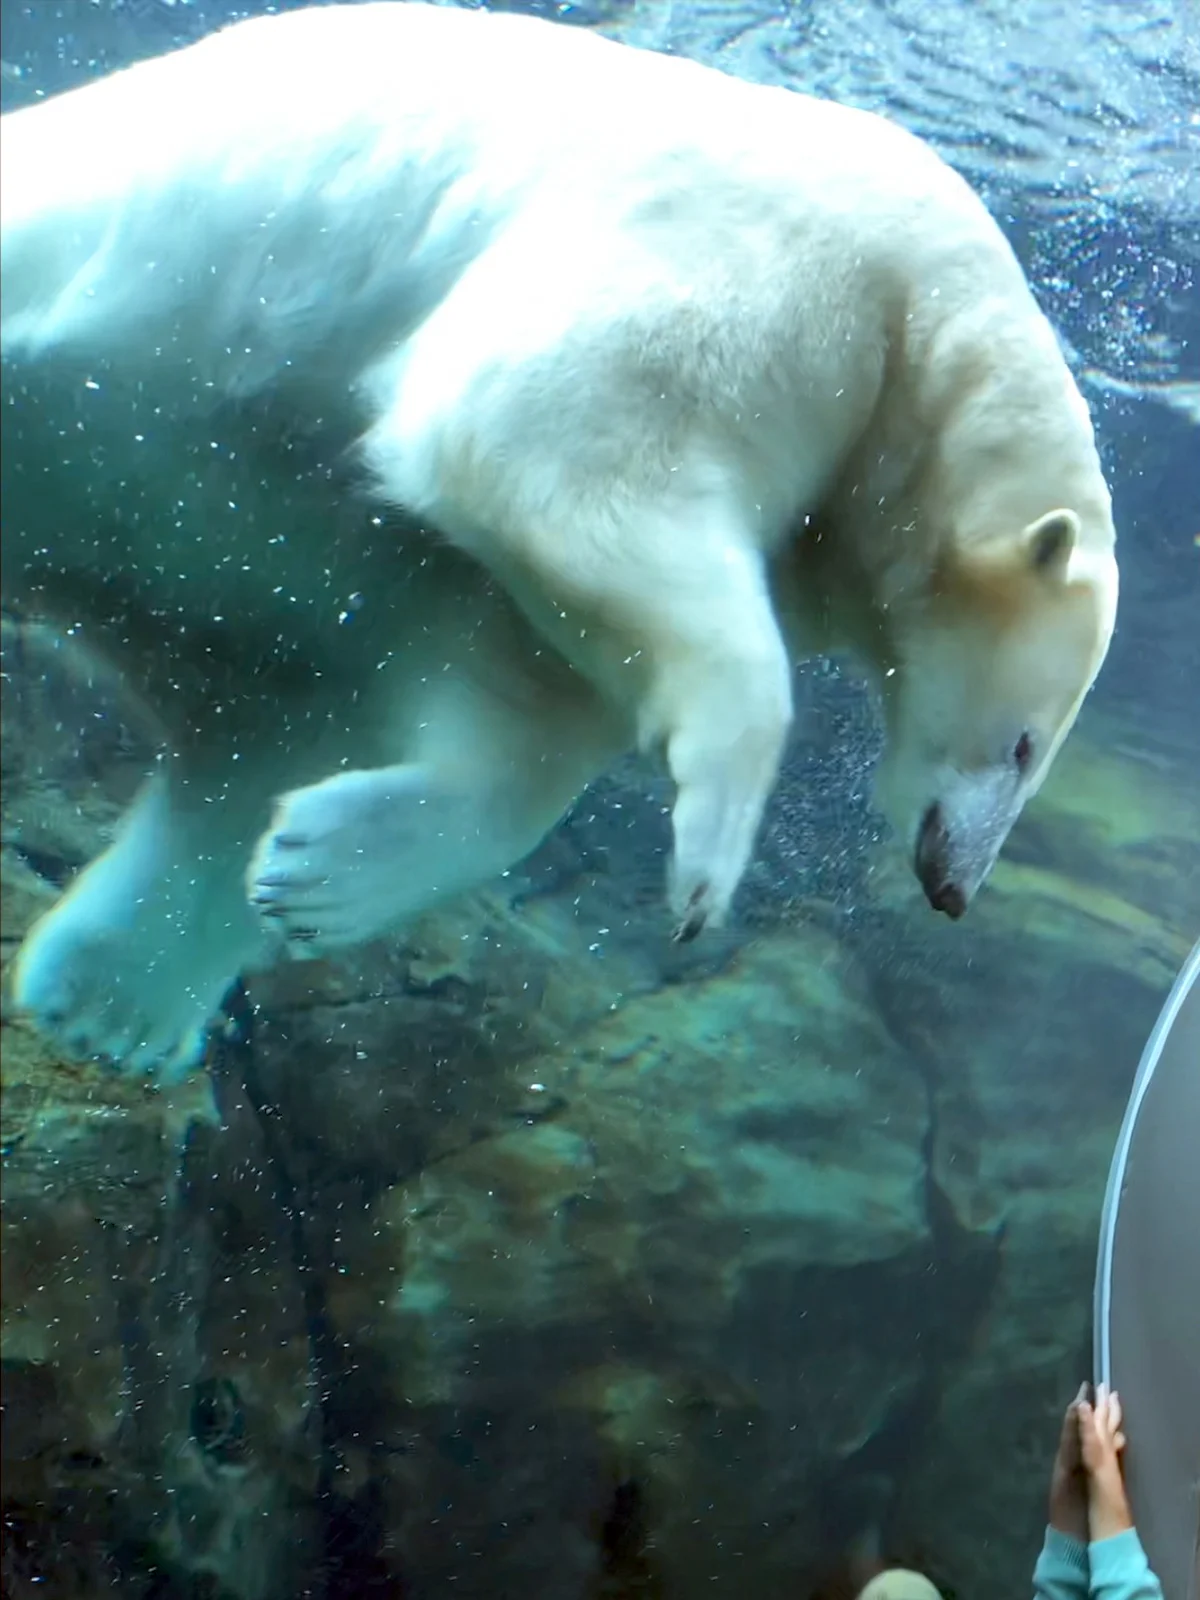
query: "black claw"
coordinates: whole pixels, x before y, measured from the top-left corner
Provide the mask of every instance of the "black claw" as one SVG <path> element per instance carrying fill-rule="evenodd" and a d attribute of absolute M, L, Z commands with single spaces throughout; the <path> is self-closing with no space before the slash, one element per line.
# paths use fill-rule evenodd
<path fill-rule="evenodd" d="M 706 921 L 706 914 L 702 911 L 694 911 L 687 916 L 682 923 L 677 926 L 672 935 L 673 942 L 679 944 L 691 943 L 703 931 Z"/>
<path fill-rule="evenodd" d="M 673 942 L 681 944 L 691 942 L 702 932 L 707 920 L 707 913 L 702 904 L 709 894 L 710 888 L 708 881 L 702 881 L 690 894 L 687 904 L 687 913 L 672 935 Z"/>

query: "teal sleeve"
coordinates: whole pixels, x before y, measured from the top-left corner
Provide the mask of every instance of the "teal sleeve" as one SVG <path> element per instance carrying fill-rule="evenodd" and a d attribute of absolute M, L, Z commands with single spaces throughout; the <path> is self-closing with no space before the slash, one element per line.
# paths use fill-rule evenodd
<path fill-rule="evenodd" d="M 1034 1570 L 1034 1600 L 1088 1600 L 1089 1560 L 1088 1548 L 1081 1542 L 1053 1528 L 1047 1528 L 1043 1547 Z"/>
<path fill-rule="evenodd" d="M 1090 1595 L 1093 1600 L 1164 1600 L 1160 1583 L 1151 1570 L 1136 1530 L 1132 1528 L 1110 1538 L 1090 1544 L 1088 1551 L 1091 1579 Z"/>

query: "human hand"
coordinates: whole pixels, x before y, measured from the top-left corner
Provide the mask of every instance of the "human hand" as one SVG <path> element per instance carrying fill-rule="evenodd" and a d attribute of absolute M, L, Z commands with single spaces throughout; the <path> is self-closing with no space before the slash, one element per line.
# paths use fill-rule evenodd
<path fill-rule="evenodd" d="M 1088 1392 L 1084 1383 L 1064 1414 L 1058 1448 L 1052 1471 L 1049 1501 L 1049 1524 L 1058 1531 L 1086 1544 L 1089 1536 L 1088 1503 L 1088 1482 L 1082 1458 L 1079 1422 L 1079 1407 Z"/>
<path fill-rule="evenodd" d="M 1115 1536 L 1133 1527 L 1133 1519 L 1125 1489 L 1120 1457 L 1125 1445 L 1125 1437 L 1121 1429 L 1122 1411 L 1119 1396 L 1102 1384 L 1097 1387 L 1094 1405 L 1082 1399 L 1078 1406 L 1080 1452 L 1087 1479 L 1089 1524 L 1091 1540 L 1097 1541 Z"/>

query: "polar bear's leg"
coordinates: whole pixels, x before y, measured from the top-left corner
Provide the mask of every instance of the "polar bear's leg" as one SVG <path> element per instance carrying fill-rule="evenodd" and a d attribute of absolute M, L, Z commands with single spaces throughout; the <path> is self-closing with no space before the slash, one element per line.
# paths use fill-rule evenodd
<path fill-rule="evenodd" d="M 686 941 L 723 920 L 750 859 L 765 806 L 775 783 L 792 714 L 790 665 L 765 588 L 760 588 L 752 557 L 740 555 L 730 563 L 743 569 L 736 575 L 727 568 L 711 577 L 724 587 L 717 598 L 688 598 L 689 583 L 676 586 L 685 593 L 671 596 L 671 580 L 664 573 L 660 592 L 668 597 L 641 621 L 650 668 L 650 690 L 643 714 L 643 740 L 663 742 L 676 788 L 669 893 L 677 940 Z"/>
<path fill-rule="evenodd" d="M 264 794 L 256 807 L 241 785 L 163 770 L 147 781 L 109 848 L 78 876 L 57 904 L 29 932 L 14 964 L 14 1003 L 69 1054 L 103 1057 L 125 1068 L 176 1077 L 194 1063 L 202 1051 L 205 1026 L 238 973 L 266 952 L 262 933 L 243 896 L 242 872 L 252 839 L 266 811 Z"/>
<path fill-rule="evenodd" d="M 646 504 L 590 527 L 586 513 L 543 536 L 525 534 L 511 542 L 524 572 L 533 574 L 536 593 L 554 599 L 549 615 L 543 606 L 538 624 L 555 635 L 564 653 L 592 666 L 619 695 L 622 676 L 636 687 L 640 743 L 663 746 L 677 790 L 673 813 L 674 844 L 669 897 L 679 940 L 694 938 L 706 924 L 722 921 L 749 860 L 765 805 L 774 785 L 792 715 L 791 667 L 772 603 L 763 560 L 723 497 L 688 493 L 683 485 L 671 507 Z M 567 619 L 561 629 L 554 627 L 555 615 Z"/>

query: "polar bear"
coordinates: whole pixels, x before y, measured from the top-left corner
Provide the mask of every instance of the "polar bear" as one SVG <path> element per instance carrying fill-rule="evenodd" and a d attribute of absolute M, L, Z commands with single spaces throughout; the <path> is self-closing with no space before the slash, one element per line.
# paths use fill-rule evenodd
<path fill-rule="evenodd" d="M 165 754 L 119 839 L 28 938 L 16 967 L 15 998 L 66 1046 L 161 1071 L 188 1060 L 226 982 L 285 938 L 319 950 L 365 938 L 519 858 L 621 748 L 662 749 L 676 786 L 669 896 L 679 938 L 723 917 L 748 860 L 790 723 L 793 656 L 849 648 L 881 690 L 889 739 L 880 793 L 931 905 L 960 917 L 1073 722 L 1108 650 L 1117 600 L 1114 523 L 1086 408 L 1010 249 L 978 198 L 928 147 L 882 118 L 529 18 L 382 0 L 261 18 L 4 118 L 0 178 L 5 603 L 62 617 L 117 665 L 162 722 Z M 391 511 L 428 531 L 400 536 Z"/>

